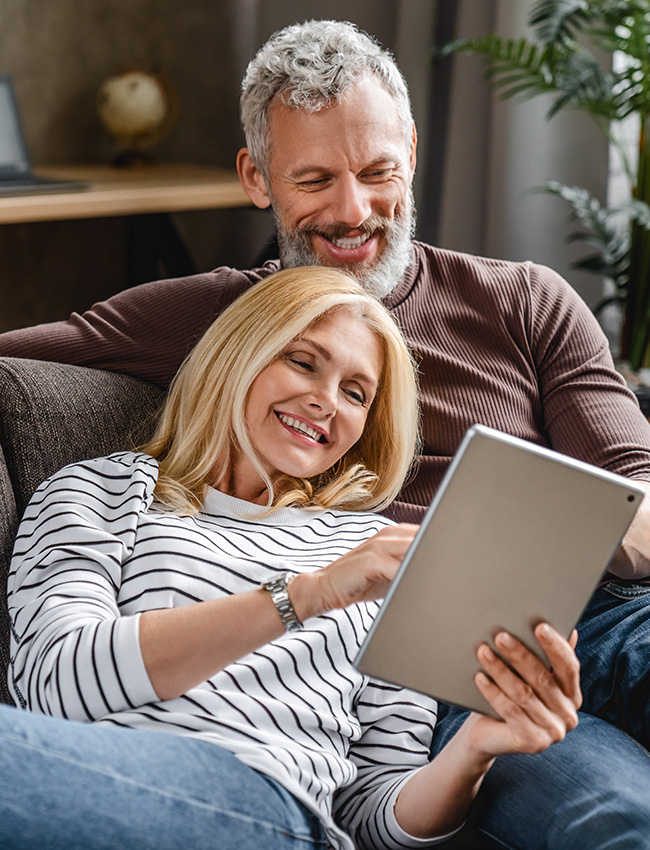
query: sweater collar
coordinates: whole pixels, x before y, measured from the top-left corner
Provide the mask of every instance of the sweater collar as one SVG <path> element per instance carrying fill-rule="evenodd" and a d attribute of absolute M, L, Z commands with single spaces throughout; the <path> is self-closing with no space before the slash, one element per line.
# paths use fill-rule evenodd
<path fill-rule="evenodd" d="M 322 515 L 325 511 L 310 511 L 300 508 L 284 507 L 263 516 L 259 516 L 266 508 L 229 495 L 213 488 L 209 488 L 203 503 L 202 513 L 209 515 L 222 515 L 227 514 L 235 518 L 270 526 L 304 526 L 310 524 L 315 517 Z"/>

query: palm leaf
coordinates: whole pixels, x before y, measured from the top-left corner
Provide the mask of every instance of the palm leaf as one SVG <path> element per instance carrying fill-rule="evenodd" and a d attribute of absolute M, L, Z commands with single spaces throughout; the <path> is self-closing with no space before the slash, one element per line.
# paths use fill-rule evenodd
<path fill-rule="evenodd" d="M 568 41 L 574 40 L 576 32 L 582 29 L 584 24 L 591 19 L 587 3 L 582 0 L 542 0 L 533 7 L 529 22 L 536 31 L 537 38 L 546 45 L 553 46 Z"/>

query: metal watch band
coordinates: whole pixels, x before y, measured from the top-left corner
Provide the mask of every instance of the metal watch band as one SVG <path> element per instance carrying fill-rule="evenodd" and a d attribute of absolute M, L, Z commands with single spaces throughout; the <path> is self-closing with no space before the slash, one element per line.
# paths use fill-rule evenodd
<path fill-rule="evenodd" d="M 287 580 L 292 574 L 284 572 L 262 584 L 262 588 L 269 592 L 287 632 L 302 629 L 302 624 L 297 617 L 288 594 L 287 587 Z"/>

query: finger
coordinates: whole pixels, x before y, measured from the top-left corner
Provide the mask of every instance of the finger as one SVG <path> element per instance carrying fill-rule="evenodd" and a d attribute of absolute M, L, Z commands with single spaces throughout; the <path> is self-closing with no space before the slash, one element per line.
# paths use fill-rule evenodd
<path fill-rule="evenodd" d="M 365 549 L 376 550 L 385 555 L 397 558 L 401 561 L 412 542 L 418 530 L 418 526 L 412 525 L 400 525 L 388 527 L 383 529 L 360 545 Z"/>
<path fill-rule="evenodd" d="M 576 707 L 571 698 L 564 693 L 551 671 L 529 650 L 511 635 L 503 632 L 496 636 L 495 643 L 504 660 L 494 653 L 485 645 L 479 658 L 487 671 L 508 698 L 521 708 L 534 722 L 543 726 L 551 726 L 555 735 L 558 721 L 564 730 L 574 728 L 578 720 Z"/>
<path fill-rule="evenodd" d="M 475 682 L 479 690 L 498 715 L 502 718 L 508 731 L 509 739 L 499 736 L 500 741 L 510 740 L 508 744 L 502 743 L 500 750 L 494 749 L 494 755 L 511 752 L 539 753 L 562 739 L 566 733 L 566 729 L 557 717 L 548 712 L 541 722 L 536 722 L 515 702 L 511 699 L 483 672 L 478 672 L 475 677 Z"/>
<path fill-rule="evenodd" d="M 490 696 L 490 703 L 507 724 L 519 750 L 529 752 L 538 752 L 556 742 L 562 740 L 568 730 L 574 728 L 577 722 L 577 715 L 569 700 L 555 687 L 556 695 L 547 702 L 540 698 L 529 682 L 525 681 L 505 664 L 503 660 L 484 644 L 479 653 L 479 659 L 491 677 L 493 685 L 488 692 Z M 544 665 L 540 665 L 548 677 L 551 675 Z M 520 643 L 521 649 L 533 657 Z"/>
<path fill-rule="evenodd" d="M 532 715 L 539 716 L 541 710 L 540 701 L 531 685 L 509 666 L 511 662 L 508 658 L 508 664 L 486 644 L 482 644 L 477 652 L 477 656 L 485 671 L 498 689 L 511 701 L 521 709 Z M 509 647 L 504 646 L 497 646 L 505 657 Z M 498 643 L 505 644 L 503 636 L 499 635 Z"/>
<path fill-rule="evenodd" d="M 542 623 L 535 628 L 535 636 L 541 648 L 550 662 L 554 678 L 558 683 L 564 694 L 569 697 L 577 709 L 582 703 L 582 695 L 580 687 L 580 664 L 574 650 L 577 643 L 578 632 L 574 629 L 568 641 L 563 638 L 559 633 L 548 624 Z"/>

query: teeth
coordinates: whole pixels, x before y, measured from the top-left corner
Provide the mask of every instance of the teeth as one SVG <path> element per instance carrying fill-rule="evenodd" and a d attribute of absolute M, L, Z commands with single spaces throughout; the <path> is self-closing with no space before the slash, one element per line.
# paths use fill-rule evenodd
<path fill-rule="evenodd" d="M 351 249 L 358 248 L 370 239 L 370 234 L 365 234 L 354 237 L 343 237 L 329 240 L 338 247 L 346 249 Z"/>
<path fill-rule="evenodd" d="M 282 414 L 278 416 L 282 422 L 293 429 L 308 436 L 318 442 L 321 442 L 322 435 L 314 429 L 303 422 Z"/>

